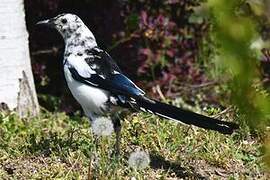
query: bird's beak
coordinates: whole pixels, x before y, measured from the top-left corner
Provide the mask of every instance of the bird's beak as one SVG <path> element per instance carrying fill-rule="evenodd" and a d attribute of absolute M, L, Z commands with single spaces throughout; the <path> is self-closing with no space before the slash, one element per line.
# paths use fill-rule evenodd
<path fill-rule="evenodd" d="M 53 19 L 46 19 L 48 20 L 43 20 L 36 23 L 36 25 L 42 25 L 50 27 L 54 27 L 54 23 Z"/>

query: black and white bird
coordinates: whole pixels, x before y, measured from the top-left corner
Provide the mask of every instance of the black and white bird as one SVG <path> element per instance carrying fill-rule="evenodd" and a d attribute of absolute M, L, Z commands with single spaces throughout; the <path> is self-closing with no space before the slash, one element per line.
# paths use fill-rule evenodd
<path fill-rule="evenodd" d="M 117 151 L 119 151 L 119 139 L 121 126 L 120 119 L 115 114 L 120 109 L 115 107 L 135 109 L 149 112 L 162 117 L 184 123 L 197 126 L 205 129 L 214 130 L 224 134 L 232 134 L 236 128 L 238 130 L 238 125 L 231 122 L 226 122 L 208 117 L 151 99 L 146 96 L 144 91 L 137 86 L 126 76 L 122 72 L 110 55 L 105 51 L 99 48 L 92 32 L 90 31 L 79 17 L 73 14 L 62 14 L 50 19 L 38 22 L 37 24 L 44 25 L 54 28 L 61 34 L 65 42 L 65 49 L 63 63 L 65 77 L 69 88 L 72 94 L 82 107 L 87 117 L 92 120 L 105 116 L 111 116 L 116 134 L 117 139 L 116 140 Z"/>

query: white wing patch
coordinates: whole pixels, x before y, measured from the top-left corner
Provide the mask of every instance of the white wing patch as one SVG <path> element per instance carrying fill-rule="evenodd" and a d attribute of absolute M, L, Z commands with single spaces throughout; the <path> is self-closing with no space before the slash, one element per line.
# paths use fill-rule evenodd
<path fill-rule="evenodd" d="M 84 57 L 75 55 L 70 55 L 67 59 L 67 66 L 75 68 L 76 70 L 79 74 L 81 76 L 85 78 L 87 78 L 91 77 L 92 74 L 96 74 L 96 72 L 92 69 L 91 68 L 86 62 L 84 59 Z"/>

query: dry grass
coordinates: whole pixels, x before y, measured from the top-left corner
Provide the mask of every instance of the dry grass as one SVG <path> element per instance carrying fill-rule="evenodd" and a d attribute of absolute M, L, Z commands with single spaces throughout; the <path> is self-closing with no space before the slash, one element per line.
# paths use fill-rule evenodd
<path fill-rule="evenodd" d="M 0 177 L 7 179 L 51 179 L 55 178 L 68 179 L 87 179 L 88 166 L 91 159 L 90 173 L 92 178 L 105 179 L 129 179 L 134 176 L 137 179 L 179 179 L 179 178 L 190 179 L 269 179 L 269 175 L 263 169 L 263 165 L 261 161 L 260 143 L 259 140 L 246 135 L 242 132 L 235 133 L 231 136 L 225 136 L 211 131 L 207 131 L 193 127 L 184 126 L 176 123 L 161 119 L 151 115 L 142 113 L 135 115 L 128 116 L 123 123 L 123 132 L 121 148 L 122 151 L 119 159 L 113 156 L 114 135 L 108 138 L 100 138 L 96 146 L 94 140 L 88 120 L 77 116 L 73 117 L 69 117 L 62 113 L 53 113 L 43 112 L 39 118 L 23 120 L 19 120 L 15 114 L 6 114 L 2 113 L 0 117 Z M 138 147 L 150 153 L 151 162 L 149 167 L 143 170 L 135 170 L 130 168 L 127 163 L 130 153 L 136 150 Z"/>

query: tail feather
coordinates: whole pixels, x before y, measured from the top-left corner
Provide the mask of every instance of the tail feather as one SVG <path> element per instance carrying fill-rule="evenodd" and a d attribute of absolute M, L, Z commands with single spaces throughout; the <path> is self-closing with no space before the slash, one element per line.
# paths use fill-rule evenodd
<path fill-rule="evenodd" d="M 182 122 L 186 124 L 189 124 L 197 126 L 206 129 L 214 130 L 219 132 L 223 134 L 231 134 L 240 127 L 237 124 L 230 122 L 221 121 L 216 119 L 201 115 L 193 112 L 178 108 L 174 106 L 157 101 L 144 98 L 138 98 L 137 100 L 136 98 L 136 103 L 140 108 L 144 109 L 149 112 L 149 111 L 155 114 L 166 118 L 171 119 Z"/>

